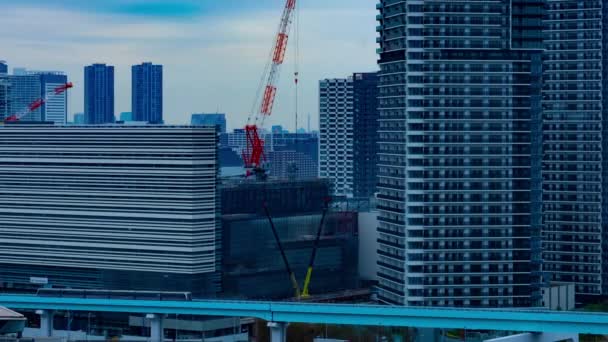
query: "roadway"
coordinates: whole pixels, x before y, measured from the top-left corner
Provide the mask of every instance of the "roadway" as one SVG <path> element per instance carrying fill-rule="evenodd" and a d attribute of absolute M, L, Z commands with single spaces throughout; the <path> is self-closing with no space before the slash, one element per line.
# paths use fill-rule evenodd
<path fill-rule="evenodd" d="M 531 332 L 608 334 L 608 314 L 600 313 L 502 309 L 417 308 L 413 307 L 397 307 L 370 305 L 281 302 L 227 301 L 206 300 L 188 301 L 166 301 L 66 298 L 41 297 L 24 295 L 0 295 L 0 306 L 16 309 L 84 311 L 82 312 L 114 312 L 163 315 L 168 314 L 231 317 L 253 317 L 276 323 L 298 323 L 406 327 L 517 331 Z"/>

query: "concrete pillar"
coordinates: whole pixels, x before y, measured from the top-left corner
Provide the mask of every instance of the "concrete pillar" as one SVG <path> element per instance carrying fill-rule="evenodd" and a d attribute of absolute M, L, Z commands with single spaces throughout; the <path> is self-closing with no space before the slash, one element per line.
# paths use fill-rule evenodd
<path fill-rule="evenodd" d="M 288 324 L 287 323 L 275 322 L 268 322 L 268 324 L 267 325 L 270 331 L 270 341 L 273 342 L 286 342 Z"/>
<path fill-rule="evenodd" d="M 53 335 L 53 321 L 55 312 L 52 310 L 36 310 L 36 315 L 37 313 L 40 317 L 41 324 L 40 325 L 41 335 L 44 337 L 52 337 Z"/>
<path fill-rule="evenodd" d="M 154 314 L 147 314 L 145 318 L 150 320 L 150 341 L 156 342 L 159 341 L 164 341 L 164 315 Z"/>

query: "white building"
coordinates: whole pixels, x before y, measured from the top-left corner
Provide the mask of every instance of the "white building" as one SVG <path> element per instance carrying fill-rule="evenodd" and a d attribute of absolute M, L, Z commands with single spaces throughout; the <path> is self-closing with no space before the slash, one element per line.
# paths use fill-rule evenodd
<path fill-rule="evenodd" d="M 353 191 L 353 91 L 352 78 L 345 79 L 329 79 L 321 80 L 319 84 L 319 105 L 320 125 L 319 154 L 319 177 L 329 179 L 332 185 L 332 191 L 335 196 L 353 197 Z"/>
<path fill-rule="evenodd" d="M 126 278 L 134 274 L 158 274 L 160 278 L 181 279 L 196 274 L 209 274 L 216 271 L 216 234 L 219 226 L 216 185 L 217 179 L 217 135 L 214 127 L 170 126 L 130 126 L 112 125 L 90 126 L 64 126 L 9 124 L 0 128 L 0 205 L 3 209 L 0 213 L 0 259 L 4 269 L 13 268 L 27 279 L 57 273 L 60 277 L 48 281 L 64 284 L 66 278 L 82 269 L 90 270 L 91 277 L 102 283 L 104 277 L 116 282 L 119 277 L 107 272 L 101 275 L 92 270 L 123 271 Z M 131 282 L 141 282 L 144 277 L 123 280 L 122 288 L 131 288 Z M 44 273 L 36 273 L 40 267 Z"/>

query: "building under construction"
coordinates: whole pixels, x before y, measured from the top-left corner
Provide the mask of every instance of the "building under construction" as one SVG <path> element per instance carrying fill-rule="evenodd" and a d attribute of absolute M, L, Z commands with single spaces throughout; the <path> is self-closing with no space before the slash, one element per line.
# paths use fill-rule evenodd
<path fill-rule="evenodd" d="M 321 220 L 325 200 L 329 194 L 329 183 L 323 180 L 289 181 L 268 180 L 264 182 L 248 181 L 223 184 L 221 189 L 222 233 L 222 264 L 224 297 L 258 299 L 273 299 L 294 297 L 289 274 L 282 261 L 279 247 L 274 237 L 269 220 L 264 209 L 266 203 L 283 249 L 298 282 L 302 283 L 306 274 L 315 239 Z M 358 284 L 357 277 L 357 213 L 330 209 L 326 215 L 319 241 L 310 286 L 311 295 L 356 288 Z"/>

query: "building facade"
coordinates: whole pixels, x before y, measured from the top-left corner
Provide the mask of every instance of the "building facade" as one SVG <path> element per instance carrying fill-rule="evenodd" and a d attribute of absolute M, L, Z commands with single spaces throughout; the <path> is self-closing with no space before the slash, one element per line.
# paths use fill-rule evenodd
<path fill-rule="evenodd" d="M 8 77 L 8 66 L 6 61 L 0 60 L 0 120 L 3 120 L 10 115 L 9 112 L 9 87 L 10 83 Z"/>
<path fill-rule="evenodd" d="M 270 177 L 282 179 L 294 179 L 292 180 L 312 179 L 317 178 L 318 170 L 318 164 L 307 154 L 293 150 L 276 150 L 267 152 L 268 166 L 268 172 Z"/>
<path fill-rule="evenodd" d="M 299 284 L 303 284 L 315 238 L 320 223 L 324 200 L 329 194 L 329 183 L 325 180 L 285 181 L 274 180 L 263 182 L 240 182 L 223 184 L 221 188 L 222 210 L 222 263 L 224 294 L 228 298 L 273 299 L 294 298 L 294 292 L 262 204 L 266 201 L 287 258 Z M 311 295 L 322 294 L 347 289 L 357 288 L 358 283 L 357 278 L 357 212 L 332 211 L 327 214 L 317 252 L 313 277 L 310 286 Z"/>
<path fill-rule="evenodd" d="M 10 116 L 9 111 L 9 97 L 10 83 L 9 79 L 7 75 L 0 75 L 0 120 L 4 120 L 6 117 Z"/>
<path fill-rule="evenodd" d="M 85 114 L 83 113 L 74 113 L 73 118 L 73 122 L 74 124 L 83 125 L 85 124 Z"/>
<path fill-rule="evenodd" d="M 318 178 L 318 164 L 319 142 L 318 135 L 307 133 L 287 133 L 282 131 L 282 133 L 272 134 L 272 150 L 267 153 L 270 175 L 270 177 L 304 179 Z"/>
<path fill-rule="evenodd" d="M 213 127 L 171 126 L 124 126 L 120 125 L 78 126 L 53 126 L 11 124 L 0 127 L 0 201 L 4 209 L 0 215 L 0 222 L 3 232 L 0 242 L 0 286 L 10 283 L 26 288 L 31 277 L 43 278 L 54 287 L 190 291 L 199 295 L 212 295 L 219 290 L 218 266 L 219 212 L 217 188 L 217 134 Z"/>
<path fill-rule="evenodd" d="M 94 64 L 85 67 L 84 71 L 85 77 L 84 101 L 85 111 L 85 120 L 87 124 L 99 124 L 112 123 L 115 121 L 114 110 L 114 67 L 103 64 Z"/>
<path fill-rule="evenodd" d="M 22 69 L 22 72 L 8 76 L 9 86 L 9 95 L 8 106 L 9 116 L 18 113 L 25 113 L 21 118 L 22 121 L 43 121 L 42 107 L 30 112 L 27 109 L 31 103 L 40 98 L 43 91 L 39 75 L 30 73 Z"/>
<path fill-rule="evenodd" d="M 120 121 L 127 122 L 135 121 L 133 119 L 133 113 L 131 112 L 121 112 L 120 115 Z"/>
<path fill-rule="evenodd" d="M 383 302 L 401 305 L 498 307 L 531 305 L 539 294 L 535 289 L 539 276 L 541 213 L 541 131 L 542 22 L 543 1 L 499 0 L 495 1 L 409 1 L 383 0 L 377 5 L 379 12 L 379 116 L 378 190 L 379 232 L 379 297 Z"/>
<path fill-rule="evenodd" d="M 227 131 L 226 114 L 222 113 L 201 113 L 197 114 L 191 114 L 191 125 L 205 125 L 220 126 L 219 133 L 226 133 Z"/>
<path fill-rule="evenodd" d="M 162 65 L 154 65 L 150 62 L 132 66 L 132 103 L 133 121 L 147 122 L 155 124 L 159 123 L 163 123 L 163 69 Z"/>
<path fill-rule="evenodd" d="M 319 177 L 328 179 L 332 186 L 332 195 L 343 197 L 353 197 L 354 192 L 353 151 L 354 138 L 353 125 L 353 81 L 350 77 L 345 79 L 326 79 L 319 82 L 319 116 L 320 121 L 319 148 Z"/>
<path fill-rule="evenodd" d="M 67 76 L 61 72 L 47 72 L 42 71 L 34 73 L 40 77 L 40 84 L 41 92 L 40 97 L 46 97 L 46 101 L 41 108 L 41 113 L 42 121 L 48 121 L 58 125 L 63 125 L 67 124 L 68 102 L 68 93 L 67 91 L 60 94 L 53 94 L 51 93 L 58 87 L 65 85 L 68 81 Z M 50 96 L 46 96 L 46 94 L 51 94 Z"/>
<path fill-rule="evenodd" d="M 572 1 L 548 1 L 546 3 L 545 28 L 544 96 L 543 113 L 544 156 L 543 162 L 544 269 L 552 281 L 575 283 L 577 295 L 599 295 L 602 291 L 602 137 L 602 89 L 604 81 L 602 75 L 602 0 Z"/>
<path fill-rule="evenodd" d="M 377 73 L 354 73 L 353 78 L 353 135 L 354 139 L 353 144 L 353 191 L 355 197 L 366 198 L 373 196 L 376 190 L 377 177 L 378 127 L 378 80 Z"/>

